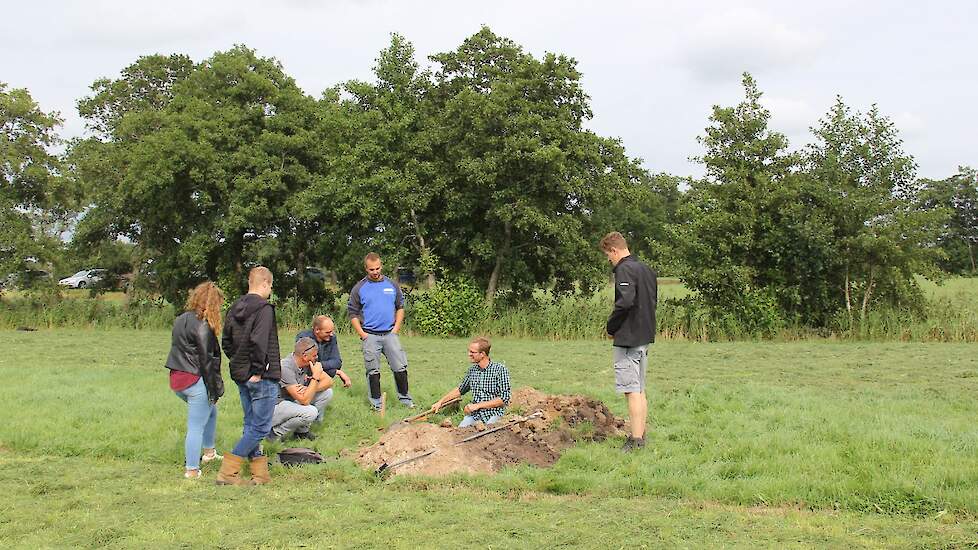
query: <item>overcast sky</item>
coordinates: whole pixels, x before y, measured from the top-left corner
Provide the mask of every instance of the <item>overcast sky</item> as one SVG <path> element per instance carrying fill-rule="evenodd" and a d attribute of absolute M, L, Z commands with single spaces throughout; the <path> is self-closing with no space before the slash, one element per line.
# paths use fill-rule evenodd
<path fill-rule="evenodd" d="M 5 3 L 0 28 L 0 80 L 13 88 L 27 88 L 46 111 L 58 110 L 66 121 L 61 133 L 69 138 L 85 132 L 74 105 L 97 77 L 114 77 L 141 55 L 183 53 L 198 61 L 235 44 L 245 44 L 264 56 L 277 58 L 308 94 L 318 97 L 324 89 L 352 78 L 369 80 L 377 53 L 388 44 L 393 31 L 413 42 L 420 62 L 427 64 L 427 55 L 454 49 L 484 24 L 538 56 L 550 50 L 577 59 L 595 116 L 588 126 L 601 135 L 621 138 L 631 156 L 641 157 L 649 171 L 701 176 L 702 168 L 688 159 L 702 152 L 695 138 L 703 133 L 712 105 L 733 105 L 741 99 L 740 75 L 744 70 L 754 74 L 773 117 L 772 127 L 786 134 L 794 148 L 810 140 L 809 128 L 829 109 L 838 93 L 852 107 L 864 112 L 873 103 L 895 122 L 905 142 L 905 150 L 916 158 L 921 177 L 943 178 L 955 173 L 958 165 L 978 166 L 978 148 L 975 137 L 978 126 L 978 1 L 859 2 L 827 0 L 811 2 L 520 1 L 496 0 L 491 2 L 441 1 L 185 1 L 153 2 L 94 0 L 68 2 L 38 1 Z"/>

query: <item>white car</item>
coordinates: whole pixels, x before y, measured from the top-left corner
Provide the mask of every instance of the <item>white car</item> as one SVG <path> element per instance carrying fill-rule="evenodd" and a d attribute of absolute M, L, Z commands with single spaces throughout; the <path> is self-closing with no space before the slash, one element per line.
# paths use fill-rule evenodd
<path fill-rule="evenodd" d="M 80 271 L 69 277 L 64 278 L 59 281 L 59 285 L 71 288 L 83 288 L 95 286 L 106 278 L 107 270 L 103 269 L 90 269 Z"/>

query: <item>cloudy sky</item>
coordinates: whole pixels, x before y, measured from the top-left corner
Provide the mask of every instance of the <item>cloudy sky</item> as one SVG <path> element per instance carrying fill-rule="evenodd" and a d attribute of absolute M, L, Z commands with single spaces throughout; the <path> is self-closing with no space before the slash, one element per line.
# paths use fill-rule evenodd
<path fill-rule="evenodd" d="M 82 2 L 36 0 L 6 4 L 0 26 L 0 81 L 14 88 L 27 88 L 46 111 L 58 110 L 66 121 L 61 134 L 71 137 L 85 132 L 74 106 L 97 77 L 113 77 L 140 56 L 155 53 L 185 53 L 198 61 L 235 44 L 246 44 L 263 56 L 276 57 L 307 93 L 318 97 L 322 90 L 349 79 L 369 79 L 376 54 L 389 43 L 390 33 L 399 32 L 414 44 L 421 62 L 434 53 L 452 50 L 484 24 L 538 56 L 548 51 L 576 58 L 595 114 L 589 126 L 601 135 L 619 137 L 632 156 L 641 157 L 649 171 L 699 176 L 703 169 L 688 158 L 702 153 L 696 137 L 704 132 L 712 104 L 733 105 L 741 99 L 740 74 L 748 70 L 755 76 L 773 115 L 772 127 L 787 134 L 793 147 L 802 147 L 810 138 L 809 129 L 829 108 L 837 95 L 862 112 L 875 103 L 900 129 L 907 151 L 918 160 L 920 177 L 942 178 L 954 173 L 959 165 L 978 166 L 978 30 L 978 1 L 745 1 L 677 2 L 655 1 L 433 1 L 337 0 L 153 2 L 90 0 Z"/>

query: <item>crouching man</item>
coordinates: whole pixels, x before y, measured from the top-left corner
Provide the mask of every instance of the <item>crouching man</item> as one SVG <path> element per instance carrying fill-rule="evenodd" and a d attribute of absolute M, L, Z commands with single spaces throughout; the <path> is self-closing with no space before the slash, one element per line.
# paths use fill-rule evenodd
<path fill-rule="evenodd" d="M 432 406 L 435 413 L 446 403 L 472 390 L 472 401 L 463 408 L 465 415 L 459 426 L 461 428 L 470 426 L 480 421 L 486 424 L 494 423 L 501 419 L 511 398 L 510 380 L 508 370 L 503 364 L 491 361 L 489 354 L 491 345 L 486 338 L 479 337 L 474 339 L 468 347 L 468 357 L 472 363 L 458 387 L 448 392 Z"/>
<path fill-rule="evenodd" d="M 311 440 L 317 437 L 309 431 L 313 423 L 322 421 L 325 410 L 333 397 L 332 380 L 324 371 L 322 365 L 317 361 L 318 347 L 315 341 L 307 337 L 302 337 L 296 341 L 293 353 L 281 360 L 280 397 L 274 409 L 271 432 L 267 439 L 271 441 L 279 441 L 294 433 L 294 438 Z"/>

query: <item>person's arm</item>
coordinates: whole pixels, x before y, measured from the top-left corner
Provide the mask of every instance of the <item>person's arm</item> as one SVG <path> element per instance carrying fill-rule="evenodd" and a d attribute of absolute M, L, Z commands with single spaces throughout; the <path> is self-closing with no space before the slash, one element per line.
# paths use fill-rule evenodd
<path fill-rule="evenodd" d="M 221 346 L 226 356 L 230 361 L 234 354 L 233 345 L 233 338 L 230 319 L 225 319 L 225 322 L 222 333 Z"/>
<path fill-rule="evenodd" d="M 395 321 L 392 330 L 393 334 L 399 334 L 404 318 L 403 298 L 403 294 L 399 286 L 391 281 L 395 289 L 395 300 L 394 304 L 395 310 Z"/>
<path fill-rule="evenodd" d="M 437 413 L 445 402 L 451 401 L 453 399 L 461 397 L 460 389 L 456 387 L 447 393 L 440 399 L 436 403 L 432 405 L 433 412 Z"/>
<path fill-rule="evenodd" d="M 393 325 L 392 332 L 395 334 L 399 334 L 400 329 L 403 322 L 404 316 L 404 309 L 402 308 L 397 310 L 396 309 L 394 327 Z"/>
<path fill-rule="evenodd" d="M 338 342 L 335 334 L 327 345 L 326 345 L 324 353 L 321 353 L 319 358 L 322 363 L 324 370 L 331 378 L 336 376 L 337 371 L 341 368 L 342 364 L 338 349 Z"/>
<path fill-rule="evenodd" d="M 300 384 L 294 384 L 290 385 L 285 388 L 294 401 L 302 405 L 309 405 L 315 397 L 318 392 L 328 389 L 332 386 L 332 381 L 330 377 L 326 375 L 319 363 L 316 363 L 311 366 L 312 370 L 312 378 L 308 386 L 304 386 Z"/>
<path fill-rule="evenodd" d="M 213 348 L 212 342 L 216 345 L 216 339 L 206 321 L 198 324 L 194 337 L 197 347 L 198 371 L 204 382 L 210 401 L 214 404 L 223 392 L 223 382 L 220 377 L 220 352 Z"/>
<path fill-rule="evenodd" d="M 259 362 L 266 362 L 269 354 L 269 339 L 270 331 L 276 330 L 273 309 L 269 304 L 257 310 L 250 337 L 253 344 L 252 355 L 253 358 L 259 358 Z M 256 382 L 261 378 L 262 372 L 257 371 L 253 360 L 249 371 L 251 375 L 250 381 Z"/>
<path fill-rule="evenodd" d="M 610 335 L 614 335 L 620 328 L 626 319 L 630 309 L 635 306 L 635 301 L 636 291 L 635 287 L 636 281 L 635 274 L 630 270 L 629 266 L 626 264 L 621 266 L 615 272 L 615 280 L 616 298 L 612 312 L 606 324 L 606 332 Z"/>
<path fill-rule="evenodd" d="M 354 286 L 350 293 L 347 310 L 348 316 L 355 331 L 362 341 L 368 336 L 362 327 L 362 305 L 359 294 L 360 289 L 363 284 L 362 280 Z"/>
<path fill-rule="evenodd" d="M 504 407 L 505 405 L 504 401 L 500 398 L 495 398 L 488 401 L 477 403 L 468 403 L 463 409 L 464 414 L 470 414 L 478 410 L 489 408 Z"/>

